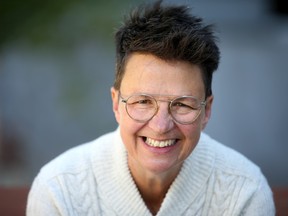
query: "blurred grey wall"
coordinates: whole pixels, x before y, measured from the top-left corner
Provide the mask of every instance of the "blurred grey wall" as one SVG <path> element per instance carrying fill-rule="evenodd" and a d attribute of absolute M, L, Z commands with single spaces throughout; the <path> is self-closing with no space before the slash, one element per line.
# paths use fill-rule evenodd
<path fill-rule="evenodd" d="M 119 26 L 122 15 L 138 2 L 136 1 L 125 1 L 120 4 L 115 1 L 110 3 L 96 2 L 92 5 L 77 2 L 62 11 L 42 41 L 30 41 L 25 37 L 17 36 L 1 45 L 0 52 L 0 140 L 0 185 L 17 185 L 30 184 L 41 167 L 50 160 L 69 148 L 96 138 L 106 132 L 113 130 L 117 127 L 112 111 L 110 99 L 110 88 L 113 84 L 114 70 L 114 61 L 113 28 Z M 288 185 L 288 157 L 288 139 L 286 133 L 288 102 L 286 94 L 288 90 L 288 75 L 287 71 L 288 51 L 288 16 L 276 14 L 273 10 L 271 2 L 262 0 L 194 0 L 174 1 L 189 4 L 195 14 L 203 17 L 207 23 L 215 23 L 222 55 L 220 66 L 214 77 L 213 89 L 215 97 L 213 115 L 206 132 L 223 143 L 241 152 L 260 166 L 272 186 Z"/>

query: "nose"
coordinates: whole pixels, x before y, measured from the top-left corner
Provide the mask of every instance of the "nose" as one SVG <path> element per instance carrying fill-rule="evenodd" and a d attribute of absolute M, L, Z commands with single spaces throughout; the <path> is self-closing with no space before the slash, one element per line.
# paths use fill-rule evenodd
<path fill-rule="evenodd" d="M 156 132 L 160 134 L 164 134 L 171 130 L 174 126 L 174 122 L 168 110 L 168 108 L 167 103 L 163 102 L 165 103 L 159 103 L 158 106 L 158 111 L 148 123 L 148 126 Z"/>

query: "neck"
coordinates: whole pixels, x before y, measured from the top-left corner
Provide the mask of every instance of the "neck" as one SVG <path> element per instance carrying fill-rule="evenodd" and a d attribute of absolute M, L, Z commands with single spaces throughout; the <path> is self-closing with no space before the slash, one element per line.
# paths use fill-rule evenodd
<path fill-rule="evenodd" d="M 142 169 L 138 167 L 137 166 L 137 170 L 134 166 L 129 165 L 131 173 L 140 193 L 146 205 L 152 214 L 155 215 L 159 210 L 166 194 L 177 175 L 178 175 L 180 168 L 178 168 L 173 171 L 168 172 L 156 173 Z"/>

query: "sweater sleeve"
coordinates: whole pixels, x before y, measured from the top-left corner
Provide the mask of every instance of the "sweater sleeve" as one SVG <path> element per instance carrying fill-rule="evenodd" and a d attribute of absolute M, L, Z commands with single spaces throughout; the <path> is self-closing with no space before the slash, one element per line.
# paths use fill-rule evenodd
<path fill-rule="evenodd" d="M 259 184 L 256 190 L 252 196 L 247 202 L 245 207 L 242 212 L 241 215 L 248 216 L 252 215 L 255 216 L 263 216 L 261 215 L 270 216 L 275 216 L 275 207 L 273 199 L 273 195 L 271 190 L 265 178 L 263 177 L 259 183 Z"/>

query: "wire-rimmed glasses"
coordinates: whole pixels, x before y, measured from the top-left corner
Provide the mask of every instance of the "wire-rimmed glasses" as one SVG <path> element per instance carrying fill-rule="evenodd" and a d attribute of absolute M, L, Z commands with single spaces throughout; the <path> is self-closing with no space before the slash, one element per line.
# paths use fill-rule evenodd
<path fill-rule="evenodd" d="M 183 96 L 177 97 L 171 100 L 166 99 L 162 99 L 161 100 L 161 96 L 156 96 L 160 98 L 160 99 L 156 99 L 155 96 L 150 95 L 146 94 L 134 94 L 124 99 L 120 93 L 121 102 L 125 103 L 126 111 L 130 118 L 138 122 L 144 123 L 149 121 L 157 114 L 159 107 L 158 102 L 168 102 L 169 106 L 168 107 L 168 111 L 171 116 L 175 122 L 182 124 L 191 124 L 197 119 L 201 112 L 202 108 L 206 105 L 206 101 L 200 101 L 196 98 L 192 96 Z"/>

